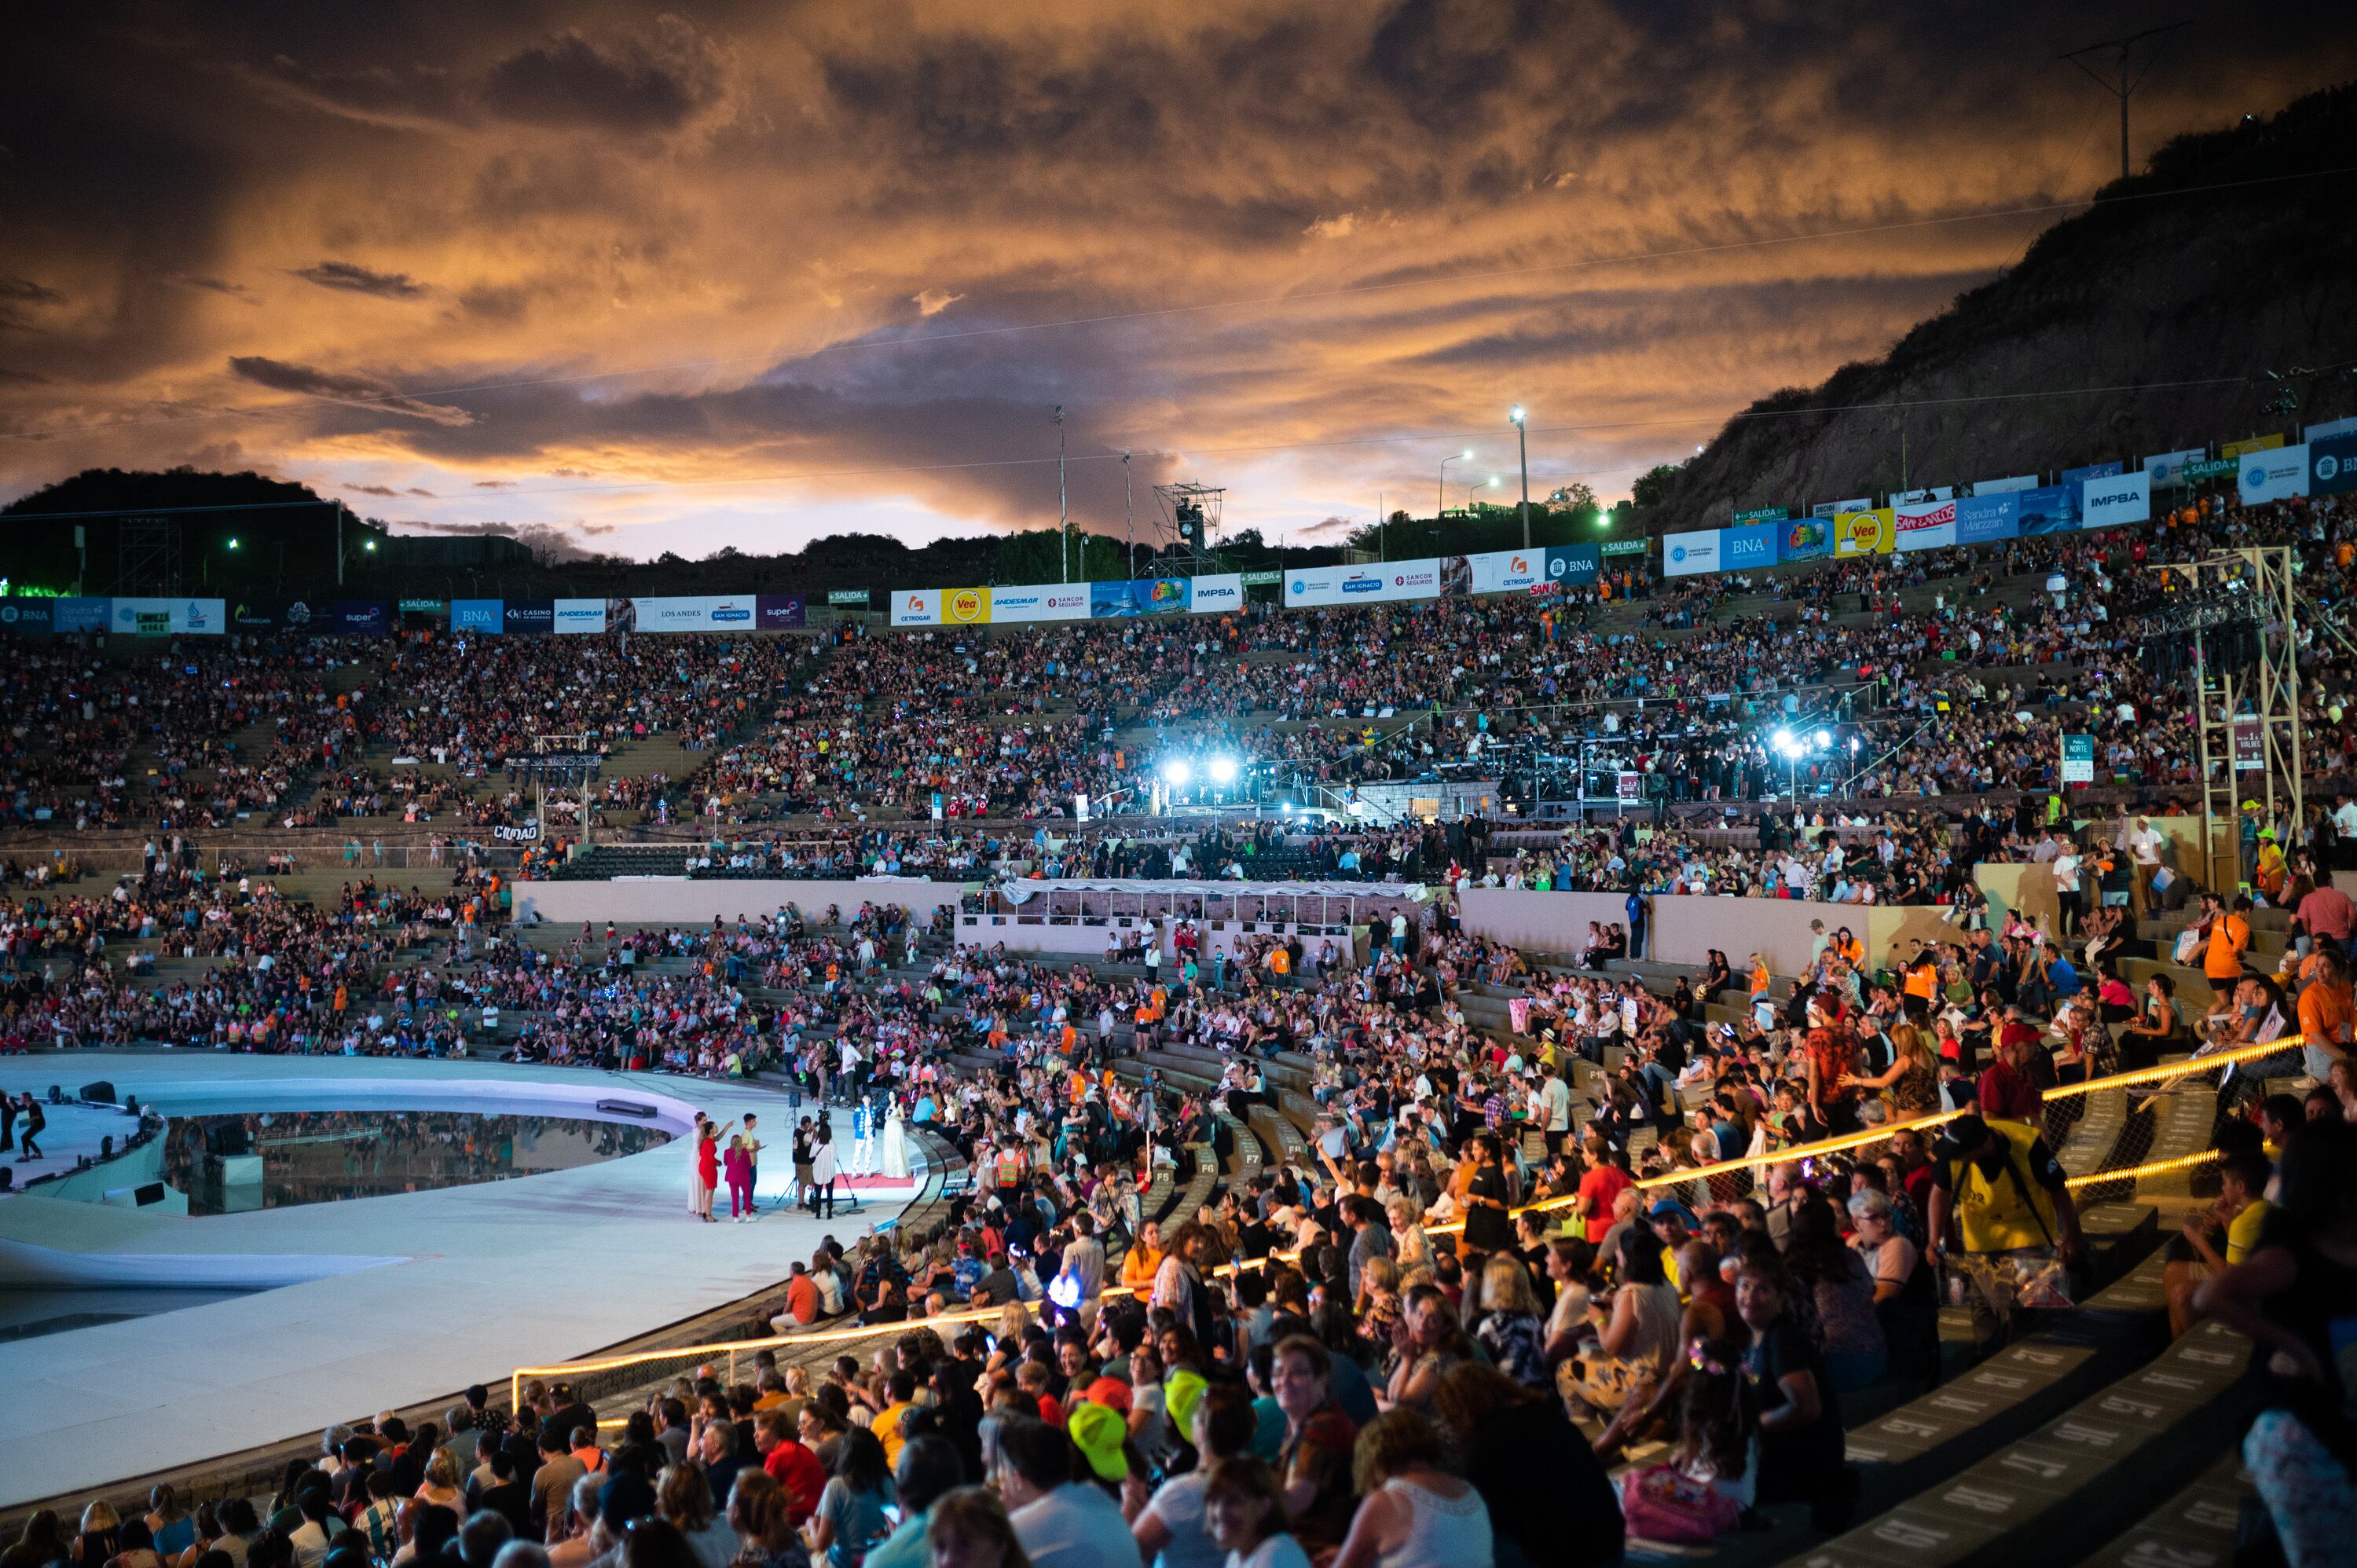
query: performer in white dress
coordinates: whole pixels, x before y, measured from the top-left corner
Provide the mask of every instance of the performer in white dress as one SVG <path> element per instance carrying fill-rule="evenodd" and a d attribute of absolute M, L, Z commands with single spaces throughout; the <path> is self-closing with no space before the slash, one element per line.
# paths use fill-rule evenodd
<path fill-rule="evenodd" d="M 883 1173 L 888 1178 L 900 1179 L 909 1177 L 910 1171 L 904 1122 L 898 1102 L 895 1101 L 887 1117 L 882 1143 Z"/>

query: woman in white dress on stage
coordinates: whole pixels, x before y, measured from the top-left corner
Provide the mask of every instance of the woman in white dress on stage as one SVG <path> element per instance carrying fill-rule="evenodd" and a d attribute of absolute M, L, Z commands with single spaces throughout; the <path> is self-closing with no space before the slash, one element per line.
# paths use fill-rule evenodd
<path fill-rule="evenodd" d="M 908 1177 L 910 1171 L 904 1123 L 899 1107 L 896 1101 L 892 1106 L 886 1121 L 882 1144 L 882 1158 L 883 1175 L 889 1178 L 899 1179 Z"/>

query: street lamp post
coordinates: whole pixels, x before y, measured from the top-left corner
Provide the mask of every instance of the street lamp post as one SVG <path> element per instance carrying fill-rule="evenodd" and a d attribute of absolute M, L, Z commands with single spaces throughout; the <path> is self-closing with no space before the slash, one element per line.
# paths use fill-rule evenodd
<path fill-rule="evenodd" d="M 1461 460 L 1470 460 L 1475 454 L 1470 448 L 1460 453 L 1444 456 L 1439 464 L 1439 481 L 1436 514 L 1436 529 L 1441 513 L 1445 510 L 1446 466 L 1449 461 Z"/>
<path fill-rule="evenodd" d="M 1531 547 L 1527 456 L 1526 412 L 1521 405 L 1515 405 L 1510 412 L 1510 421 L 1517 427 L 1521 463 L 1521 496 L 1520 508 L 1523 533 L 1523 548 L 1526 553 Z"/>

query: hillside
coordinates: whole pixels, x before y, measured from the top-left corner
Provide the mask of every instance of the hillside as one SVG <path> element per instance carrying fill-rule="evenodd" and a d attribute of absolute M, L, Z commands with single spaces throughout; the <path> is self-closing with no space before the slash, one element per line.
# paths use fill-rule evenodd
<path fill-rule="evenodd" d="M 1817 388 L 1780 391 L 1731 421 L 1705 450 L 1668 476 L 1647 521 L 1653 532 L 1725 523 L 1734 509 L 1817 501 L 1900 488 L 1903 431 L 1908 486 L 1953 483 L 2185 447 L 2286 427 L 2295 422 L 2268 409 L 2280 392 L 2265 372 L 2357 361 L 2357 226 L 2349 217 L 2357 185 L 2357 83 L 2305 97 L 2273 117 L 2168 143 L 2139 176 L 2105 187 L 2093 208 L 2043 233 L 2019 263 L 1910 330 L 1881 360 L 1844 366 Z M 2343 370 L 2296 381 L 2309 423 L 2357 412 L 2357 381 Z M 1996 394 L 2121 387 L 2154 389 L 2024 399 Z"/>

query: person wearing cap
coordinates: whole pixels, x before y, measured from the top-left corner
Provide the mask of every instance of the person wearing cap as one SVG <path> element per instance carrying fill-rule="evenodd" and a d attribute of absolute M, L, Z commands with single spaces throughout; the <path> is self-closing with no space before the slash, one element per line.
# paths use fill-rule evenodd
<path fill-rule="evenodd" d="M 1016 1535 L 1033 1568 L 1143 1568 L 1142 1554 L 1112 1490 L 1132 1479 L 1122 1446 L 1127 1432 L 1123 1417 L 1108 1407 L 1084 1402 L 1075 1406 L 1063 1428 L 1025 1419 L 1010 1420 L 999 1432 L 993 1482 L 1006 1504 Z"/>
<path fill-rule="evenodd" d="M 1948 1123 L 1934 1144 L 1926 1225 L 1934 1258 L 1957 1260 L 1968 1282 L 1976 1341 L 1997 1337 L 2009 1331 L 2020 1283 L 2043 1272 L 2050 1262 L 2070 1262 L 2080 1251 L 2079 1217 L 2061 1167 L 2037 1126 L 1967 1113 Z"/>

